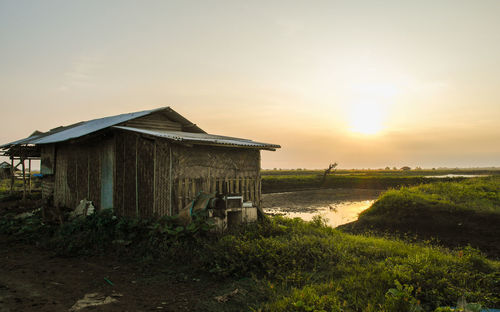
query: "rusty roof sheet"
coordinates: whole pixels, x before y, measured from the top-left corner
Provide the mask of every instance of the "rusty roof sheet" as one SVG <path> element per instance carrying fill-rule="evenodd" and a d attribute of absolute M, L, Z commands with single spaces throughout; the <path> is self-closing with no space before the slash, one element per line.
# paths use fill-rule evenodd
<path fill-rule="evenodd" d="M 176 131 L 152 130 L 133 127 L 115 126 L 113 128 L 136 132 L 158 137 L 165 138 L 174 141 L 196 144 L 203 145 L 214 145 L 261 149 L 274 150 L 281 147 L 280 145 L 251 141 L 253 140 L 232 137 L 202 133 L 195 133 Z"/>
<path fill-rule="evenodd" d="M 55 128 L 45 133 L 34 133 L 32 136 L 19 140 L 2 145 L 0 147 L 4 149 L 16 145 L 47 144 L 60 142 L 81 137 L 119 124 L 136 118 L 142 117 L 161 110 L 174 119 L 182 123 L 191 125 L 195 128 L 194 131 L 205 132 L 193 124 L 169 107 L 160 108 L 131 113 L 123 114 L 81 122 L 68 126 Z"/>

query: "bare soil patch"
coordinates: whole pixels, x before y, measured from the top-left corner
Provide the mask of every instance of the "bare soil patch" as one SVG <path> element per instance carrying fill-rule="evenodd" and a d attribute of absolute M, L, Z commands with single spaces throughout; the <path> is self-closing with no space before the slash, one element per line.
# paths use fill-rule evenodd
<path fill-rule="evenodd" d="M 96 293 L 100 296 L 113 298 L 112 303 L 80 309 L 82 311 L 198 311 L 201 301 L 214 301 L 213 297 L 220 294 L 220 285 L 206 277 L 201 276 L 194 280 L 190 276 L 172 272 L 167 268 L 152 267 L 148 268 L 128 263 L 126 259 L 118 259 L 110 257 L 66 258 L 58 257 L 49 252 L 30 245 L 9 242 L 9 237 L 0 236 L 0 311 L 69 311 L 76 303 L 87 295 Z"/>

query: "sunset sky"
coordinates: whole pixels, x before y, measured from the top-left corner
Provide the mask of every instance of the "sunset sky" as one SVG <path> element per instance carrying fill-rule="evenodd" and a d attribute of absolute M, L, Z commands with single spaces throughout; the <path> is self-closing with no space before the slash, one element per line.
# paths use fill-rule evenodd
<path fill-rule="evenodd" d="M 262 168 L 322 168 L 335 161 L 343 168 L 378 168 L 387 166 L 456 167 L 500 166 L 500 1 L 438 1 L 67 1 L 0 1 L 0 145 L 27 136 L 36 129 L 43 131 L 80 121 L 168 105 L 210 133 L 241 137 L 283 145 L 277 152 L 262 152 Z"/>

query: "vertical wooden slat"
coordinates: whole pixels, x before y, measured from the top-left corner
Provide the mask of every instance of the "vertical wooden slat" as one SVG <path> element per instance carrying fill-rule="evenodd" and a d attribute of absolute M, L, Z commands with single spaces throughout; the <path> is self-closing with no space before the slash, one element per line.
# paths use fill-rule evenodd
<path fill-rule="evenodd" d="M 189 200 L 189 179 L 186 177 L 184 180 L 184 187 L 185 191 L 184 194 L 183 203 L 182 207 L 185 207 L 187 204 Z"/>
<path fill-rule="evenodd" d="M 182 194 L 183 189 L 182 185 L 182 181 L 179 177 L 178 182 L 178 210 L 179 212 L 182 208 L 183 195 Z"/>
<path fill-rule="evenodd" d="M 248 189 L 248 178 L 246 177 L 244 177 L 244 197 L 245 201 L 249 201 L 250 199 L 249 200 Z"/>
<path fill-rule="evenodd" d="M 196 181 L 197 180 L 193 179 L 191 181 L 192 190 L 191 188 L 191 194 L 190 201 L 195 199 L 196 195 Z"/>
<path fill-rule="evenodd" d="M 255 203 L 254 190 L 254 181 L 255 183 L 254 179 L 250 179 L 250 183 L 249 187 L 250 191 L 250 200 Z"/>

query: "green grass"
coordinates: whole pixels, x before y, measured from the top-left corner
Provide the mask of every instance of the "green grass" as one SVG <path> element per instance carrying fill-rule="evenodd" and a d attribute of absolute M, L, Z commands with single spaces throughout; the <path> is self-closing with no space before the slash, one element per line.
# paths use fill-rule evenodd
<path fill-rule="evenodd" d="M 409 311 L 413 305 L 422 307 L 429 312 L 439 306 L 454 304 L 462 294 L 470 301 L 492 306 L 498 305 L 500 263 L 487 260 L 474 250 L 468 248 L 460 255 L 437 248 L 372 237 L 346 234 L 325 226 L 319 221 L 308 223 L 298 220 L 275 218 L 270 223 L 257 225 L 240 233 L 225 236 L 212 246 L 207 268 L 218 274 L 241 277 L 253 276 L 268 283 L 270 290 L 268 301 L 263 304 L 264 310 L 275 311 Z M 392 289 L 397 290 L 401 284 L 401 297 L 397 298 L 387 293 Z"/>
<path fill-rule="evenodd" d="M 387 191 L 368 209 L 361 213 L 359 218 L 356 222 L 340 227 L 344 230 L 353 233 L 362 233 L 368 231 L 385 234 L 393 233 L 417 235 L 421 239 L 427 240 L 431 239 L 450 247 L 464 246 L 468 244 L 480 249 L 493 258 L 500 258 L 500 245 L 498 241 L 500 234 L 500 176 L 468 179 L 457 182 L 443 182 L 427 184 Z"/>
<path fill-rule="evenodd" d="M 384 193 L 371 208 L 365 211 L 361 216 L 398 213 L 406 209 L 431 209 L 452 212 L 459 210 L 466 210 L 484 214 L 500 214 L 500 177 L 497 176 L 493 177 L 468 179 L 458 182 L 442 182 L 422 185 L 411 187 L 404 187 L 398 190 L 390 190 Z"/>
<path fill-rule="evenodd" d="M 114 217 L 110 212 L 103 212 L 59 226 L 43 225 L 38 216 L 23 221 L 4 218 L 0 219 L 0 233 L 7 234 L 14 240 L 36 243 L 66 256 L 88 254 L 119 254 L 129 261 L 155 263 L 153 267 L 174 269 L 183 266 L 188 266 L 193 277 L 199 274 L 209 274 L 222 285 L 236 285 L 241 291 L 225 305 L 215 304 L 212 297 L 201 303 L 200 310 L 225 311 L 258 310 L 267 311 L 406 311 L 422 309 L 431 311 L 440 306 L 454 305 L 462 295 L 469 302 L 476 302 L 489 307 L 498 307 L 500 303 L 500 262 L 488 260 L 476 250 L 469 248 L 453 251 L 436 247 L 360 235 L 352 235 L 327 227 L 320 218 L 308 223 L 299 219 L 271 218 L 267 221 L 249 225 L 223 235 L 218 235 L 208 231 L 207 224 L 200 222 L 185 228 L 175 225 L 175 219 L 168 218 L 158 221 L 137 220 Z"/>

